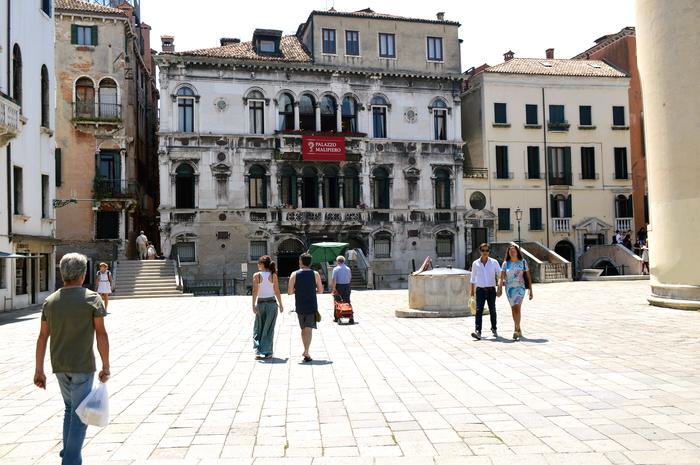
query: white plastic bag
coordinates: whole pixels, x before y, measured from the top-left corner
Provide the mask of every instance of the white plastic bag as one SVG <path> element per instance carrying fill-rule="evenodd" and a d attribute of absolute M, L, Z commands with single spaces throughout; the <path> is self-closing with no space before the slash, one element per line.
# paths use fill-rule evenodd
<path fill-rule="evenodd" d="M 76 410 L 76 414 L 84 424 L 101 427 L 107 426 L 109 422 L 109 407 L 108 394 L 106 384 L 100 382 L 98 385 L 94 386 L 90 393 L 80 404 Z"/>

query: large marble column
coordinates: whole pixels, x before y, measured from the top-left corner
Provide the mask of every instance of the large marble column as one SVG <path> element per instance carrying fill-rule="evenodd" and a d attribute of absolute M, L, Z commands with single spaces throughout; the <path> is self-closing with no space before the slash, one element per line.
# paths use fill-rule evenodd
<path fill-rule="evenodd" d="M 700 2 L 696 0 L 636 0 L 637 24 L 637 52 L 644 103 L 644 116 L 650 214 L 649 234 L 652 296 L 648 299 L 651 304 L 665 307 L 700 310 L 700 273 L 697 267 L 697 251 L 700 234 L 700 189 L 697 184 L 700 173 L 700 157 L 697 152 L 700 145 L 700 93 L 697 88 L 700 74 L 700 60 L 697 55 L 697 48 L 700 41 Z"/>

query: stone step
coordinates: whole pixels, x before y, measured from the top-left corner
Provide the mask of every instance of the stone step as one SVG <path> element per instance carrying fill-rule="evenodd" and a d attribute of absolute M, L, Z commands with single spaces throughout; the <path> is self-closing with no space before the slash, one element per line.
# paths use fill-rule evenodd
<path fill-rule="evenodd" d="M 179 295 L 183 293 L 176 289 L 171 289 L 169 290 L 143 291 L 138 290 L 129 292 L 116 292 L 112 295 L 121 296 L 129 295 L 138 296 L 144 296 L 167 295 Z"/>
<path fill-rule="evenodd" d="M 138 299 L 161 298 L 171 298 L 190 297 L 194 297 L 194 294 L 190 294 L 178 293 L 180 294 L 156 295 L 114 295 L 110 296 L 110 300 L 117 300 Z"/>
<path fill-rule="evenodd" d="M 147 291 L 170 290 L 177 290 L 177 286 L 173 283 L 160 283 L 162 284 L 144 285 L 135 286 L 133 285 L 118 285 L 117 288 L 119 291 L 126 292 L 139 290 L 140 291 Z"/>

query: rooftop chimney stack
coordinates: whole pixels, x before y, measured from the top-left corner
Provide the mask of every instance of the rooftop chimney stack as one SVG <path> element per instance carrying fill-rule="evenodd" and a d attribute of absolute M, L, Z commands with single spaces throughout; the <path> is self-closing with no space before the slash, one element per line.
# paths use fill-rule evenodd
<path fill-rule="evenodd" d="M 445 13 L 446 12 L 438 12 L 436 15 L 438 21 L 444 21 Z"/>
<path fill-rule="evenodd" d="M 228 38 L 224 37 L 220 39 L 220 45 L 223 46 L 240 43 L 242 41 L 238 38 Z"/>
<path fill-rule="evenodd" d="M 504 61 L 509 61 L 514 58 L 514 52 L 511 50 L 507 51 L 509 52 L 504 53 Z"/>
<path fill-rule="evenodd" d="M 162 36 L 161 35 L 162 52 L 167 53 L 175 53 L 174 36 L 171 36 L 166 35 Z"/>
<path fill-rule="evenodd" d="M 554 48 L 548 48 L 546 51 L 546 58 L 549 59 L 554 59 Z"/>

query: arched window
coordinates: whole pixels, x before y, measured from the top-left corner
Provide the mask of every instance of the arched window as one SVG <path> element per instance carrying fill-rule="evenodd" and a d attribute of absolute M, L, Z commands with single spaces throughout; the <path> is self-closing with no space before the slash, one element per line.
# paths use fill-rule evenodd
<path fill-rule="evenodd" d="M 112 78 L 105 78 L 100 81 L 98 93 L 99 103 L 99 116 L 103 119 L 115 119 L 120 117 L 118 99 L 117 84 Z"/>
<path fill-rule="evenodd" d="M 454 237 L 452 233 L 448 231 L 441 231 L 436 234 L 436 251 L 437 257 L 442 258 L 453 258 L 454 252 L 453 250 L 454 246 Z"/>
<path fill-rule="evenodd" d="M 435 171 L 435 209 L 451 209 L 451 183 L 449 171 L 443 168 L 440 168 Z"/>
<path fill-rule="evenodd" d="M 337 131 L 337 105 L 336 101 L 332 96 L 326 95 L 320 100 L 321 122 L 321 131 L 328 132 L 333 132 Z"/>
<path fill-rule="evenodd" d="M 88 119 L 93 119 L 95 116 L 95 91 L 93 82 L 90 78 L 82 77 L 76 81 L 75 98 L 76 98 L 75 105 L 75 115 L 77 118 Z"/>
<path fill-rule="evenodd" d="M 47 67 L 44 64 L 41 69 L 41 126 L 46 128 L 50 127 L 49 92 L 49 75 Z"/>
<path fill-rule="evenodd" d="M 182 163 L 176 168 L 176 208 L 181 209 L 191 209 L 195 208 L 195 179 L 194 170 L 192 166 L 186 163 Z"/>
<path fill-rule="evenodd" d="M 357 112 L 358 108 L 357 101 L 352 97 L 347 96 L 343 99 L 341 116 L 342 122 L 342 132 L 350 133 L 354 133 L 358 132 L 357 119 Z"/>
<path fill-rule="evenodd" d="M 18 44 L 13 45 L 12 62 L 12 97 L 18 105 L 22 106 L 22 57 L 20 48 Z"/>
<path fill-rule="evenodd" d="M 373 138 L 387 138 L 387 118 L 388 104 L 385 98 L 381 96 L 374 96 L 371 101 L 373 128 Z"/>
<path fill-rule="evenodd" d="M 249 110 L 249 119 L 250 133 L 255 134 L 264 134 L 264 114 L 265 102 L 263 94 L 257 90 L 249 93 L 247 102 Z"/>
<path fill-rule="evenodd" d="M 280 200 L 283 205 L 288 206 L 297 206 L 297 178 L 296 173 L 292 167 L 285 165 L 280 172 Z"/>
<path fill-rule="evenodd" d="M 378 232 L 374 237 L 374 258 L 391 258 L 391 235 L 387 232 Z"/>
<path fill-rule="evenodd" d="M 572 200 L 571 195 L 565 196 L 563 194 L 551 195 L 551 204 L 552 218 L 572 218 Z"/>
<path fill-rule="evenodd" d="M 627 197 L 621 194 L 615 197 L 615 206 L 616 218 L 629 218 L 633 217 L 633 207 L 632 196 Z"/>
<path fill-rule="evenodd" d="M 192 89 L 188 87 L 181 87 L 177 92 L 178 114 L 178 128 L 179 132 L 188 133 L 194 132 L 194 113 L 195 95 Z"/>
<path fill-rule="evenodd" d="M 447 105 L 444 100 L 440 99 L 436 99 L 433 103 L 432 107 L 434 119 L 434 136 L 435 140 L 447 140 Z"/>
<path fill-rule="evenodd" d="M 389 176 L 386 169 L 381 167 L 375 169 L 373 173 L 373 207 L 377 209 L 390 209 L 390 193 Z"/>
<path fill-rule="evenodd" d="M 250 168 L 249 175 L 249 206 L 252 208 L 267 208 L 267 180 L 264 168 L 258 165 L 255 165 Z"/>
<path fill-rule="evenodd" d="M 338 170 L 335 166 L 329 166 L 324 169 L 323 186 L 323 204 L 324 208 L 339 208 L 339 193 Z"/>
<path fill-rule="evenodd" d="M 359 175 L 357 170 L 353 167 L 346 167 L 343 174 L 344 174 L 343 198 L 345 208 L 356 208 L 360 203 L 360 194 Z"/>
<path fill-rule="evenodd" d="M 278 130 L 283 131 L 289 131 L 294 130 L 294 100 L 292 96 L 286 93 L 283 93 L 278 100 Z"/>
<path fill-rule="evenodd" d="M 316 126 L 315 111 L 316 103 L 314 99 L 311 95 L 305 94 L 300 97 L 299 109 L 300 121 L 300 130 L 315 131 L 317 130 Z"/>
<path fill-rule="evenodd" d="M 303 169 L 302 176 L 303 180 L 302 193 L 302 206 L 305 208 L 318 208 L 318 175 L 316 169 L 310 166 L 308 166 Z"/>

